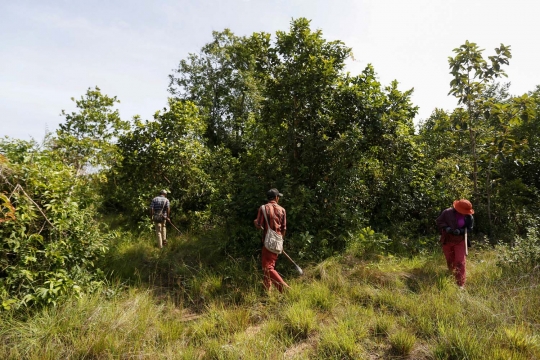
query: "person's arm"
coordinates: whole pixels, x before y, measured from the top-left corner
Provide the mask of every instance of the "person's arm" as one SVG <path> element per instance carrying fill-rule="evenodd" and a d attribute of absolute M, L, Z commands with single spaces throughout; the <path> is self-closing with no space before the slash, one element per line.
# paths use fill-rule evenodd
<path fill-rule="evenodd" d="M 171 201 L 167 200 L 167 218 L 170 218 L 170 202 Z"/>
<path fill-rule="evenodd" d="M 437 218 L 436 221 L 437 228 L 442 231 L 444 229 L 448 227 L 449 227 L 449 225 L 446 220 L 446 210 L 443 210 Z"/>
<path fill-rule="evenodd" d="M 257 229 L 262 230 L 264 229 L 263 223 L 264 219 L 261 208 L 258 209 L 257 217 L 254 221 L 254 224 Z"/>

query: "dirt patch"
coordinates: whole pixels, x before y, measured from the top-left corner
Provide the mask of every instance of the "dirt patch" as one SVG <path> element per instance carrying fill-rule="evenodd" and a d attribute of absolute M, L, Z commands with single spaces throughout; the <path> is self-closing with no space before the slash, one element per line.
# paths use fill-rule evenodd
<path fill-rule="evenodd" d="M 418 343 L 413 349 L 413 350 L 409 356 L 410 359 L 416 359 L 421 360 L 433 358 L 431 353 L 428 344 Z"/>
<path fill-rule="evenodd" d="M 288 349 L 286 351 L 284 354 L 284 359 L 293 359 L 297 357 L 307 351 L 312 347 L 311 343 L 307 341 L 301 343 L 299 343 Z"/>
<path fill-rule="evenodd" d="M 180 310 L 175 308 L 174 313 L 178 315 L 179 317 L 179 321 L 182 322 L 186 322 L 195 320 L 201 317 L 202 315 L 195 313 L 188 309 L 184 309 Z"/>
<path fill-rule="evenodd" d="M 257 326 L 252 326 L 248 327 L 245 331 L 246 335 L 250 337 L 254 336 L 260 332 L 262 328 L 260 325 L 255 325 Z"/>

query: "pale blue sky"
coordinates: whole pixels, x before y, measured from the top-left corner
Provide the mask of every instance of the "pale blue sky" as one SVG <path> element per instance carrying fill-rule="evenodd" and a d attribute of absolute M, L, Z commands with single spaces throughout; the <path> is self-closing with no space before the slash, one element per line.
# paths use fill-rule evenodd
<path fill-rule="evenodd" d="M 447 95 L 450 78 L 447 60 L 453 49 L 467 40 L 477 42 L 489 56 L 501 42 L 512 47 L 513 58 L 507 70 L 512 94 L 522 94 L 540 84 L 540 49 L 538 45 L 540 2 L 532 0 L 495 1 L 479 0 L 333 0 L 286 0 L 126 1 L 51 1 L 0 0 L 0 136 L 41 140 L 47 129 L 54 131 L 62 120 L 61 109 L 74 110 L 70 97 L 79 98 L 88 87 L 99 86 L 105 94 L 118 96 L 121 101 L 119 107 L 122 119 L 130 119 L 137 113 L 147 120 L 167 103 L 168 75 L 189 52 L 196 52 L 211 39 L 211 31 L 229 28 L 237 35 L 247 35 L 257 31 L 288 30 L 291 18 L 304 17 L 312 20 L 312 27 L 321 29 L 328 40 L 340 39 L 353 49 L 355 61 L 349 63 L 348 71 L 358 74 L 368 62 L 373 64 L 383 85 L 397 78 L 403 90 L 415 87 L 413 102 L 421 108 L 416 121 L 425 118 L 437 107 L 452 109 L 457 102 Z"/>

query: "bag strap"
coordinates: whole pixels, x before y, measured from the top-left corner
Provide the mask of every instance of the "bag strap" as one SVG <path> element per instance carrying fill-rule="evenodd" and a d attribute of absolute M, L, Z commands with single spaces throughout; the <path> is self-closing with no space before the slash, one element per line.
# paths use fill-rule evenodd
<path fill-rule="evenodd" d="M 162 207 L 162 211 L 161 209 L 160 213 L 163 214 L 163 211 L 165 206 L 167 202 L 167 200 L 166 198 Z"/>
<path fill-rule="evenodd" d="M 265 209 L 266 204 L 261 206 L 263 213 L 268 229 L 272 230 L 273 231 L 277 231 L 273 229 L 272 229 L 269 223 Z M 270 204 L 272 209 L 273 209 L 273 213 L 275 214 L 275 208 L 274 204 Z M 272 211 L 271 211 L 269 215 L 273 214 L 272 213 Z"/>
<path fill-rule="evenodd" d="M 265 205 L 263 205 L 261 206 L 264 217 L 268 228 L 271 229 L 271 228 L 268 221 L 265 209 Z"/>
<path fill-rule="evenodd" d="M 164 209 L 164 208 L 167 203 L 168 200 L 166 198 L 162 208 L 162 214 Z"/>

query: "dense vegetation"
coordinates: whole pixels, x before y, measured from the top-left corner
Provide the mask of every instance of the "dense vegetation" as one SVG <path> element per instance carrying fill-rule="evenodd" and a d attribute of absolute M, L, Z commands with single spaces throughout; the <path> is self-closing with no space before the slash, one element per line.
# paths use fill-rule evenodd
<path fill-rule="evenodd" d="M 509 83 L 500 82 L 511 59 L 511 48 L 502 44 L 487 59 L 477 45 L 467 41 L 450 56 L 450 94 L 456 97 L 457 107 L 451 111 L 436 109 L 415 128 L 413 121 L 418 109 L 411 101 L 412 90 L 401 90 L 397 81 L 382 86 L 371 64 L 355 76 L 345 70 L 352 50 L 340 41 L 327 41 L 320 30 L 313 31 L 306 19 L 292 20 L 290 30 L 239 37 L 228 30 L 213 33 L 213 40 L 181 62 L 170 78 L 168 107 L 156 113 L 152 120 L 122 120 L 114 105 L 119 101 L 92 87 L 76 102 L 77 112 L 63 113 L 66 121 L 41 144 L 8 138 L 0 140 L 0 294 L 5 326 L 0 331 L 3 357 L 38 357 L 43 354 L 98 358 L 181 354 L 186 358 L 255 358 L 262 345 L 269 358 L 297 349 L 290 357 L 355 358 L 368 354 L 444 358 L 533 358 L 539 354 L 539 340 L 533 333 L 538 324 L 537 306 L 537 278 L 540 262 L 540 242 L 536 230 L 540 220 L 539 196 L 540 142 L 540 86 L 526 94 L 512 95 Z M 284 296 L 262 297 L 257 262 L 260 236 L 251 224 L 268 188 L 279 187 L 288 216 L 287 250 L 308 266 L 308 277 L 294 281 L 293 291 Z M 437 248 L 434 218 L 457 198 L 470 198 L 476 211 L 475 243 L 485 246 L 473 255 L 470 294 L 456 294 L 432 250 Z M 147 207 L 160 188 L 169 190 L 174 222 L 185 233 L 162 252 L 153 249 Z M 117 327 L 133 335 L 129 345 L 116 336 Z M 99 327 L 106 327 L 110 337 L 88 336 Z M 119 319 L 125 318 L 141 331 L 128 331 Z M 58 333 L 39 323 L 58 323 Z M 37 342 L 26 325 L 42 335 Z M 190 311 L 192 322 L 179 322 Z M 131 313 L 130 305 L 143 314 Z M 472 335 L 464 339 L 463 328 Z"/>

